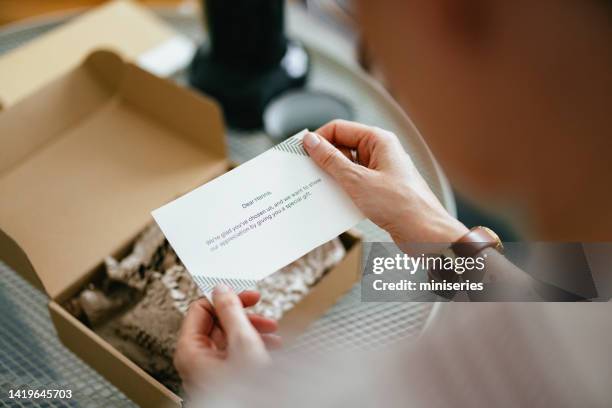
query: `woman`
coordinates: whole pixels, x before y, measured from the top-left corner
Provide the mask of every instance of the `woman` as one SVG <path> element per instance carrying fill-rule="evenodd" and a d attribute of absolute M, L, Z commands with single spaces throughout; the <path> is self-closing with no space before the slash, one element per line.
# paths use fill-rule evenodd
<path fill-rule="evenodd" d="M 610 111 L 612 104 L 612 2 L 602 0 L 482 1 L 453 0 L 403 1 L 361 1 L 357 10 L 366 42 L 383 68 L 393 92 L 414 121 L 455 186 L 482 207 L 498 211 L 512 219 L 525 237 L 543 241 L 612 241 L 612 200 L 610 154 L 612 130 Z M 421 368 L 427 367 L 426 355 L 446 363 L 415 373 L 395 370 L 404 382 L 382 394 L 371 387 L 368 396 L 387 403 L 400 406 L 407 391 L 416 402 L 465 402 L 489 407 L 496 394 L 507 398 L 494 405 L 558 405 L 604 406 L 612 397 L 606 386 L 612 378 L 606 345 L 612 340 L 608 303 L 583 305 L 452 305 L 453 319 L 447 319 L 432 333 L 402 360 Z M 374 127 L 341 121 L 331 123 L 304 138 L 304 146 L 314 161 L 337 180 L 367 217 L 389 232 L 399 245 L 415 242 L 456 242 L 470 231 L 445 211 L 391 133 Z M 204 300 L 193 306 L 183 328 L 176 357 L 177 369 L 188 384 L 211 385 L 199 375 L 203 372 L 215 378 L 234 362 L 260 364 L 269 360 L 264 343 L 278 343 L 272 322 L 251 322 L 241 308 L 255 300 L 253 293 L 242 299 L 223 287 L 214 292 L 215 310 Z M 457 368 L 454 355 L 444 355 L 449 335 L 473 358 L 464 361 L 458 377 L 469 375 L 488 392 L 464 394 L 458 391 L 469 389 L 465 382 L 444 377 L 445 369 Z M 475 347 L 495 345 L 502 335 L 513 340 L 510 345 L 484 361 Z M 506 381 L 494 382 L 498 367 L 512 367 Z M 518 367 L 538 377 L 530 381 L 522 381 Z M 212 317 L 215 313 L 224 332 L 220 335 Z M 341 151 L 356 150 L 356 162 Z M 468 331 L 471 342 L 462 337 Z M 546 395 L 538 399 L 538 389 Z"/>

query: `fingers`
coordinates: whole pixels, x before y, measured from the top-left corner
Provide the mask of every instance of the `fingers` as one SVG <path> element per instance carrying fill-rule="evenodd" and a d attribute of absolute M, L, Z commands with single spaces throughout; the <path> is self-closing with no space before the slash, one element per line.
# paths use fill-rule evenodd
<path fill-rule="evenodd" d="M 240 298 L 225 285 L 218 285 L 213 292 L 213 301 L 219 322 L 226 335 L 230 358 L 247 362 L 256 363 L 264 362 L 268 360 L 268 356 L 262 339 L 249 319 L 244 309 Z"/>
<path fill-rule="evenodd" d="M 278 329 L 278 325 L 276 321 L 256 314 L 247 314 L 249 320 L 255 329 L 260 333 L 275 333 Z"/>
<path fill-rule="evenodd" d="M 250 307 L 254 305 L 259 301 L 260 297 L 260 293 L 256 291 L 252 290 L 247 290 L 237 294 L 240 299 L 242 303 L 245 308 Z"/>
<path fill-rule="evenodd" d="M 212 306 L 207 298 L 200 298 L 191 304 L 182 324 L 180 336 L 189 337 L 200 335 L 208 335 L 212 330 L 214 326 L 214 314 Z"/>
<path fill-rule="evenodd" d="M 217 318 L 215 318 L 217 312 L 206 298 L 201 298 L 191 304 L 181 329 L 181 337 L 186 338 L 196 338 L 200 339 L 204 336 L 208 336 L 215 346 L 217 350 L 224 350 L 227 346 L 227 340 L 224 331 L 216 322 Z M 276 321 L 256 314 L 246 314 L 247 318 L 254 329 L 261 334 L 271 334 L 278 330 L 278 325 Z M 259 301 L 260 295 L 257 291 L 244 291 L 237 296 L 241 303 L 241 307 L 251 307 Z"/>
<path fill-rule="evenodd" d="M 213 294 L 214 306 L 205 298 L 198 299 L 191 304 L 183 322 L 173 358 L 173 362 L 186 388 L 190 389 L 195 384 L 203 383 L 203 377 L 217 375 L 222 366 L 221 362 L 227 359 L 238 364 L 261 364 L 270 360 L 266 348 L 274 349 L 283 345 L 280 337 L 271 333 L 277 330 L 277 322 L 257 315 L 247 315 L 243 308 L 254 305 L 260 298 L 259 292 L 249 291 L 236 295 L 226 287 L 220 291 L 217 287 Z"/>
<path fill-rule="evenodd" d="M 213 341 L 209 336 L 214 330 L 215 325 L 212 310 L 212 306 L 207 299 L 202 298 L 195 301 L 191 304 L 183 322 L 176 345 L 176 351 L 173 357 L 173 363 L 179 374 L 185 383 L 189 383 L 196 372 L 199 372 L 202 367 L 210 366 L 210 362 L 216 360 L 218 351 L 214 346 Z"/>
<path fill-rule="evenodd" d="M 310 132 L 303 137 L 303 144 L 305 149 L 313 160 L 325 171 L 340 183 L 342 187 L 346 188 L 351 181 L 355 181 L 354 176 L 358 175 L 363 168 L 349 160 L 339 149 L 334 146 L 326 139 L 314 133 Z"/>
<path fill-rule="evenodd" d="M 282 344 L 281 337 L 277 335 L 273 334 L 278 329 L 276 321 L 262 317 L 262 316 L 252 314 L 248 316 L 251 322 L 259 334 L 268 349 L 279 348 Z M 224 350 L 228 347 L 226 335 L 219 326 L 215 326 L 210 334 L 210 338 L 218 350 Z"/>
<path fill-rule="evenodd" d="M 338 150 L 348 159 L 353 162 L 354 162 L 354 159 L 352 151 L 350 148 L 342 146 L 337 146 Z"/>
<path fill-rule="evenodd" d="M 253 326 L 262 337 L 267 334 L 272 334 L 278 330 L 278 325 L 276 321 L 256 314 L 247 314 L 248 318 Z M 227 340 L 222 328 L 217 325 L 211 331 L 210 337 L 214 343 L 218 350 L 225 350 L 227 346 Z"/>
<path fill-rule="evenodd" d="M 375 145 L 377 142 L 377 129 L 360 123 L 343 120 L 334 120 L 325 125 L 317 130 L 318 134 L 330 141 L 333 145 L 340 146 L 357 151 L 358 162 L 366 167 L 370 167 L 370 158 Z"/>
<path fill-rule="evenodd" d="M 345 120 L 333 120 L 317 130 L 317 133 L 338 147 L 345 147 L 357 151 L 357 162 L 362 165 L 369 168 L 374 168 L 375 164 L 372 161 L 372 156 L 375 155 L 374 150 L 379 149 L 389 151 L 396 150 L 399 146 L 394 145 L 399 142 L 396 136 L 391 132 L 379 128 Z"/>
<path fill-rule="evenodd" d="M 261 337 L 267 349 L 272 350 L 276 350 L 282 348 L 283 344 L 282 339 L 280 336 L 273 334 L 262 334 Z"/>
<path fill-rule="evenodd" d="M 227 347 L 227 342 L 225 334 L 222 329 L 222 328 L 217 325 L 215 325 L 210 334 L 210 338 L 218 350 L 225 350 Z"/>
<path fill-rule="evenodd" d="M 316 133 L 324 137 L 333 144 L 345 146 L 356 150 L 361 141 L 370 137 L 375 133 L 375 128 L 359 123 L 355 122 L 337 119 L 339 120 L 334 120 L 317 129 Z"/>
<path fill-rule="evenodd" d="M 257 332 L 261 334 L 267 334 L 276 332 L 278 329 L 278 325 L 276 321 L 259 315 L 249 313 L 247 315 L 249 320 Z M 217 323 L 210 333 L 210 337 L 218 350 L 224 350 L 227 346 L 226 336 L 222 328 Z M 238 296 L 241 301 L 244 308 L 250 307 L 256 304 L 260 298 L 259 292 L 250 290 L 241 292 Z"/>
<path fill-rule="evenodd" d="M 199 335 L 208 335 L 212 333 L 215 326 L 215 312 L 209 300 L 205 298 L 200 298 L 191 304 L 184 320 L 181 330 L 181 334 L 186 336 Z M 260 295 L 257 291 L 244 291 L 238 295 L 243 307 L 249 307 L 254 305 L 259 301 Z M 256 320 L 256 327 L 260 327 L 263 332 L 270 332 L 276 330 L 276 322 L 259 316 Z"/>

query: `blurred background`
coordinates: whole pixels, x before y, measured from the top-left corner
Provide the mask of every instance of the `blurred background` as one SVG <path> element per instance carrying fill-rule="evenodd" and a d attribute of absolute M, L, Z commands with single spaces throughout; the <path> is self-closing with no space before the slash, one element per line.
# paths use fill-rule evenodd
<path fill-rule="evenodd" d="M 211 0 L 207 3 L 196 0 L 142 0 L 137 3 L 147 7 L 158 21 L 199 48 L 194 58 L 187 58 L 178 71 L 164 75 L 186 86 L 191 86 L 213 96 L 223 104 L 227 126 L 227 141 L 231 160 L 240 163 L 258 155 L 294 132 L 306 127 L 313 129 L 333 118 L 340 117 L 382 127 L 395 132 L 427 182 L 446 208 L 468 226 L 485 225 L 495 229 L 506 242 L 518 238 L 502 222 L 483 213 L 456 194 L 436 165 L 412 123 L 393 100 L 394 90 L 389 88 L 375 61 L 360 40 L 359 29 L 354 23 L 353 2 L 348 0 Z M 46 297 L 28 285 L 0 261 L 0 310 L 11 310 L 0 317 L 0 324 L 10 329 L 0 337 L 0 387 L 9 383 L 68 384 L 74 388 L 83 406 L 132 406 L 121 393 L 68 353 L 56 340 L 45 307 Z M 432 303 L 363 303 L 359 284 L 348 293 L 298 340 L 294 347 L 303 350 L 371 349 L 378 348 L 418 335 L 431 314 Z M 67 26 L 91 9 L 105 6 L 101 0 L 0 0 L 0 61 L 48 34 Z M 366 241 L 379 242 L 390 240 L 388 235 L 369 221 L 358 226 Z M 26 84 L 33 78 L 20 72 L 24 62 L 19 62 L 16 69 L 0 71 L 0 83 L 13 85 L 19 76 Z M 67 53 L 75 53 L 75 42 L 69 36 L 63 40 Z M 131 28 L 132 37 L 151 37 L 150 33 Z M 105 23 L 97 28 L 102 37 L 114 28 Z M 36 75 L 49 73 L 49 65 L 40 63 Z M 43 47 L 43 61 L 48 61 L 48 47 Z M 91 393 L 104 397 L 93 404 Z M 243 32 L 236 36 L 233 27 L 241 28 Z M 123 44 L 128 42 L 127 35 L 119 38 Z M 239 86 L 245 83 L 258 85 L 253 87 Z M 262 41 L 270 46 L 262 50 Z"/>
<path fill-rule="evenodd" d="M 385 81 L 376 66 L 376 62 L 371 59 L 367 49 L 359 42 L 359 30 L 354 23 L 352 10 L 353 5 L 351 0 L 294 0 L 289 2 L 304 5 L 308 13 L 332 29 L 340 36 L 353 43 L 355 48 L 355 58 L 364 69 L 378 81 L 384 85 Z M 47 16 L 51 13 L 60 14 L 72 11 L 79 11 L 103 4 L 105 0 L 0 0 L 0 26 L 5 29 L 36 17 Z M 487 225 L 498 231 L 504 240 L 511 241 L 520 238 L 502 221 L 482 212 L 455 192 L 458 218 L 468 226 L 481 225 Z M 139 3 L 152 7 L 169 7 L 181 9 L 188 13 L 197 13 L 202 4 L 197 0 L 139 0 Z M 394 90 L 388 89 L 392 96 Z"/>
<path fill-rule="evenodd" d="M 0 3 L 0 24 L 7 24 L 31 17 L 43 15 L 49 13 L 67 11 L 67 10 L 91 7 L 102 4 L 106 0 L 2 0 Z M 139 0 L 139 2 L 150 6 L 159 5 L 171 5 L 173 6 L 190 3 L 196 3 L 195 1 L 175 0 Z"/>
<path fill-rule="evenodd" d="M 106 0 L 2 0 L 0 3 L 0 24 L 6 24 L 30 17 L 41 15 L 54 12 L 91 7 L 105 3 Z M 306 3 L 311 8 L 320 12 L 322 17 L 328 17 L 347 27 L 351 25 L 350 6 L 351 0 L 345 0 L 332 1 L 326 0 L 295 0 L 295 2 Z M 199 0 L 138 0 L 139 3 L 149 6 L 162 6 L 199 7 Z"/>

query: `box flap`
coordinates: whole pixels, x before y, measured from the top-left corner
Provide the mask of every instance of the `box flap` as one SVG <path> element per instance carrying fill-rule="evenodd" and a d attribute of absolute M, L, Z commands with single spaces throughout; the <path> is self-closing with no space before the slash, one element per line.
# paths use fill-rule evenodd
<path fill-rule="evenodd" d="M 92 54 L 79 66 L 0 114 L 0 231 L 0 256 L 36 284 L 34 270 L 49 295 L 53 298 L 72 285 L 76 285 L 108 255 L 125 246 L 151 221 L 150 211 L 222 173 L 228 165 L 220 109 L 213 101 L 146 72 L 132 64 L 124 63 L 117 55 L 107 51 L 99 51 Z"/>
<path fill-rule="evenodd" d="M 86 55 L 98 48 L 112 49 L 126 59 L 133 60 L 160 45 L 176 40 L 178 34 L 146 8 L 131 1 L 123 0 L 116 0 L 92 10 L 4 55 L 0 59 L 0 104 L 6 109 L 18 101 L 79 64 Z"/>

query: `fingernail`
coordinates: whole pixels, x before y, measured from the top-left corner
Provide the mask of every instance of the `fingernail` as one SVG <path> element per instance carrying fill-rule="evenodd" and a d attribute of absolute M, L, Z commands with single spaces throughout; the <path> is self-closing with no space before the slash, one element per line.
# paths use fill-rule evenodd
<path fill-rule="evenodd" d="M 230 290 L 228 286 L 224 284 L 221 283 L 216 285 L 213 291 L 219 294 L 221 294 L 228 293 Z"/>
<path fill-rule="evenodd" d="M 303 143 L 306 147 L 311 149 L 316 147 L 320 142 L 319 138 L 316 134 L 309 132 L 303 137 Z"/>

